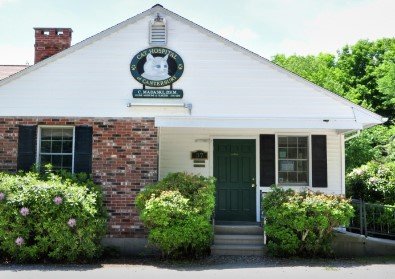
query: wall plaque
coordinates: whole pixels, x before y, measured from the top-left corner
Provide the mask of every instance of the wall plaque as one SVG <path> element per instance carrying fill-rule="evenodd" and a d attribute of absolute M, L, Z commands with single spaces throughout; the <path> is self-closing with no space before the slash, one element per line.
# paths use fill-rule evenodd
<path fill-rule="evenodd" d="M 177 89 L 133 89 L 133 98 L 161 98 L 178 99 L 183 98 L 183 90 Z"/>
<path fill-rule="evenodd" d="M 201 150 L 197 150 L 192 152 L 191 153 L 191 159 L 202 159 L 207 160 L 208 158 L 208 152 L 206 152 Z"/>
<path fill-rule="evenodd" d="M 141 51 L 134 56 L 130 64 L 130 70 L 132 75 L 137 81 L 146 86 L 155 87 L 163 87 L 172 84 L 180 78 L 184 70 L 184 64 L 182 58 L 175 52 L 169 49 L 161 47 L 151 47 Z"/>

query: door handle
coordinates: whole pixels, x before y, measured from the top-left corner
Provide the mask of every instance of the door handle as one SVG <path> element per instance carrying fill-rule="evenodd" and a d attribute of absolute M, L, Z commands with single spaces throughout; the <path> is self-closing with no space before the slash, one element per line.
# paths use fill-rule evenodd
<path fill-rule="evenodd" d="M 257 187 L 256 186 L 255 178 L 252 178 L 252 180 L 251 187 L 253 188 Z"/>

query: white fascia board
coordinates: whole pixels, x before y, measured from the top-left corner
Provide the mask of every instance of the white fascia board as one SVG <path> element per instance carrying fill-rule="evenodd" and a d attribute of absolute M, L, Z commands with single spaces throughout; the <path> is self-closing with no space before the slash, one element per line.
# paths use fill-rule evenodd
<path fill-rule="evenodd" d="M 267 119 L 259 118 L 252 119 L 244 118 L 201 118 L 169 117 L 155 117 L 155 127 L 170 127 L 208 128 L 253 128 L 288 129 L 316 129 L 339 130 L 359 130 L 363 128 L 362 124 L 355 122 L 355 119 L 330 119 L 327 123 L 321 119 L 281 119 L 265 118 Z"/>

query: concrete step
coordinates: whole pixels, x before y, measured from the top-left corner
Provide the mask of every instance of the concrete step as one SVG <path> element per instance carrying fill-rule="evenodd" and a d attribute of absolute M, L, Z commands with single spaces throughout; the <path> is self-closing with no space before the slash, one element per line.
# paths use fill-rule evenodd
<path fill-rule="evenodd" d="M 214 229 L 215 235 L 263 235 L 263 230 L 260 226 L 254 225 L 215 225 Z"/>
<path fill-rule="evenodd" d="M 245 245 L 243 244 L 252 245 L 261 245 L 264 243 L 264 239 L 263 234 L 259 235 L 235 235 L 237 234 L 231 235 L 223 235 L 219 234 L 214 236 L 214 245 L 219 245 L 226 244 L 231 245 L 240 244 Z"/>
<path fill-rule="evenodd" d="M 243 256 L 263 256 L 266 251 L 266 247 L 262 244 L 263 245 L 245 245 L 247 244 L 241 245 L 229 245 L 215 244 L 211 246 L 211 254 L 214 255 L 222 255 Z"/>

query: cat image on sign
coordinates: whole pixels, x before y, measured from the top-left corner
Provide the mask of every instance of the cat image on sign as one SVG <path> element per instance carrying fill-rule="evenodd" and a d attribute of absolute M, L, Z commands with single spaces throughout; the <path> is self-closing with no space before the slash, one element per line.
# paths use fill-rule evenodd
<path fill-rule="evenodd" d="M 154 80 L 158 81 L 160 80 L 164 80 L 170 77 L 168 73 L 168 62 L 167 64 L 168 55 L 167 55 L 163 57 L 158 56 L 153 58 L 152 54 L 148 54 L 147 59 L 143 67 L 145 72 L 141 74 L 141 76 L 149 80 Z"/>

